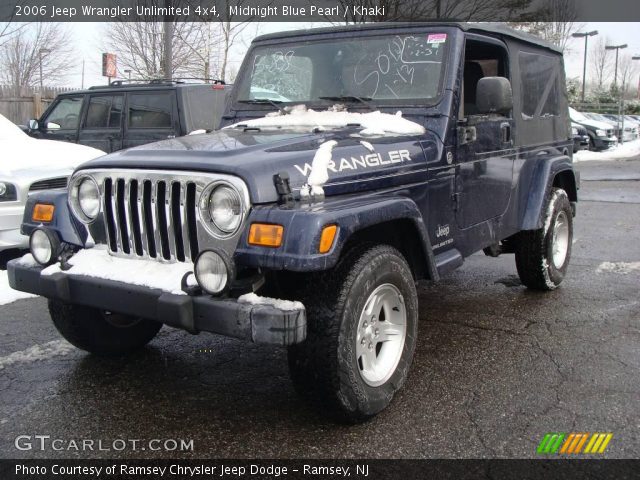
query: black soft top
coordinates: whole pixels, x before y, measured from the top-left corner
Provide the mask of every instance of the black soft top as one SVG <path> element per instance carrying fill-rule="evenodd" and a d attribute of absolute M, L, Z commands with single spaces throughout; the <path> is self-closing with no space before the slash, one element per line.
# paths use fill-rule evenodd
<path fill-rule="evenodd" d="M 562 55 L 562 51 L 555 45 L 540 38 L 530 34 L 509 28 L 499 23 L 471 23 L 449 22 L 377 22 L 379 23 L 359 24 L 317 28 L 279 32 L 262 35 L 254 39 L 254 42 L 259 42 L 265 40 L 285 39 L 294 37 L 327 34 L 328 33 L 344 33 L 351 32 L 356 33 L 366 31 L 372 31 L 391 30 L 399 28 L 418 27 L 456 27 L 464 31 L 479 33 L 487 33 L 495 36 L 506 37 L 519 40 L 537 47 L 547 49 Z"/>

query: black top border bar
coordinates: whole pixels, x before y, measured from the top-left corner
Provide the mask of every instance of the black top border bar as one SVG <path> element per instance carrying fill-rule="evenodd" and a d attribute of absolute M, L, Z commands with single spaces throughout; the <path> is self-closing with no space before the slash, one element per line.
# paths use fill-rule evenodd
<path fill-rule="evenodd" d="M 564 21 L 579 22 L 595 21 L 628 22 L 640 21 L 640 2 L 631 2 L 627 0 L 351 0 L 40 0 L 36 1 L 16 0 L 2 0 L 0 7 L 0 22 L 113 22 L 117 21 L 150 22 L 162 21 L 305 22 L 357 23 L 386 21 L 423 22 L 431 21 L 502 22 Z"/>

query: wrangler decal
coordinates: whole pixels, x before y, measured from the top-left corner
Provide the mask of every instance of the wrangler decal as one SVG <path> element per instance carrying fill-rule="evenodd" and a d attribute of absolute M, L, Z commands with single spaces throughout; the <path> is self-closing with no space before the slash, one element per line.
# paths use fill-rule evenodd
<path fill-rule="evenodd" d="M 334 173 L 340 173 L 349 170 L 357 170 L 367 168 L 408 162 L 412 161 L 408 150 L 394 150 L 386 153 L 386 155 L 381 153 L 374 153 L 347 158 L 342 158 L 338 161 L 331 161 L 328 165 L 328 170 Z M 312 166 L 308 163 L 301 165 L 295 164 L 294 166 L 303 176 L 307 177 L 311 171 Z"/>

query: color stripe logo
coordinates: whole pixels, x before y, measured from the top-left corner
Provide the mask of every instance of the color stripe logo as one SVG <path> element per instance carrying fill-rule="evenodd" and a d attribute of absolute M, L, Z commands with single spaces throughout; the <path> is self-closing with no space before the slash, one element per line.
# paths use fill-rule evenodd
<path fill-rule="evenodd" d="M 537 449 L 537 454 L 603 454 L 612 438 L 614 434 L 610 433 L 552 433 L 545 434 Z"/>

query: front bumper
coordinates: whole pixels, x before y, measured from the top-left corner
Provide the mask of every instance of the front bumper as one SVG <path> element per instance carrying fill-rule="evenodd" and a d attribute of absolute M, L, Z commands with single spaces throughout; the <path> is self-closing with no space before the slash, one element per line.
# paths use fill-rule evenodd
<path fill-rule="evenodd" d="M 305 309 L 295 310 L 283 310 L 267 305 L 252 305 L 240 303 L 233 299 L 219 299 L 206 295 L 191 296 L 171 294 L 155 289 L 108 280 L 84 276 L 61 273 L 50 275 L 41 275 L 42 267 L 21 265 L 18 260 L 12 260 L 7 265 L 9 283 L 12 288 L 72 304 L 76 304 L 159 321 L 164 324 L 194 333 L 204 331 L 264 344 L 291 345 L 305 341 L 307 328 Z"/>
<path fill-rule="evenodd" d="M 21 204 L 16 205 L 14 201 L 11 205 L 4 205 L 0 204 L 0 251 L 17 248 L 23 249 L 28 247 L 28 237 L 21 234 L 20 227 L 23 217 L 25 207 Z"/>

